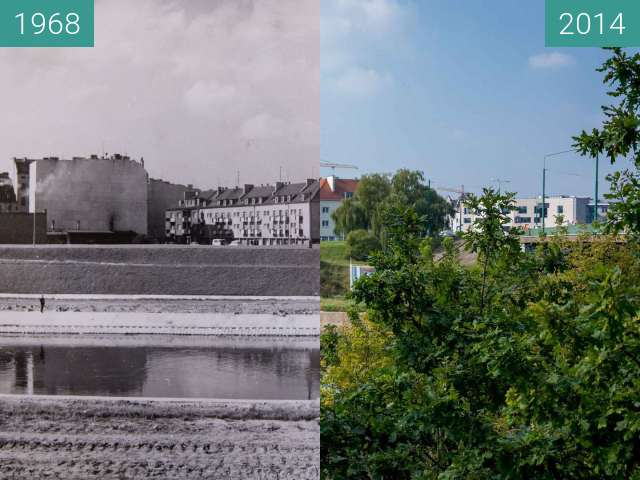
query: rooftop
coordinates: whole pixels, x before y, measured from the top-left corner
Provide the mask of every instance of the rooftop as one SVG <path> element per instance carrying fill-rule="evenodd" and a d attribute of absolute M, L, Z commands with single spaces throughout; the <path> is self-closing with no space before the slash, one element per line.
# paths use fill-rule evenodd
<path fill-rule="evenodd" d="M 326 201 L 343 201 L 347 193 L 354 194 L 357 189 L 359 181 L 354 179 L 340 179 L 333 176 L 331 181 L 329 178 L 322 178 L 320 181 L 320 199 Z M 333 181 L 333 189 L 332 187 L 332 183 Z"/>

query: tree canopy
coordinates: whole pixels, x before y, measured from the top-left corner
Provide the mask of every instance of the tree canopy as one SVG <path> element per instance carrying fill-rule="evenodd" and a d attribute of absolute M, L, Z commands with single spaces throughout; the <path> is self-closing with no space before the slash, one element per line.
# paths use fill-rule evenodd
<path fill-rule="evenodd" d="M 607 229 L 612 232 L 625 231 L 632 235 L 640 235 L 640 88 L 640 54 L 636 53 L 631 55 L 619 48 L 612 48 L 612 55 L 597 71 L 604 74 L 603 82 L 612 89 L 607 94 L 618 102 L 601 107 L 605 118 L 600 129 L 594 128 L 590 134 L 584 131 L 574 138 L 574 146 L 581 154 L 594 158 L 599 155 L 606 155 L 612 164 L 622 157 L 630 159 L 635 167 L 622 170 L 606 176 L 612 191 L 604 196 L 608 199 L 614 201 L 608 213 Z"/>
<path fill-rule="evenodd" d="M 606 116 L 602 129 L 576 136 L 576 148 L 585 155 L 631 158 L 635 167 L 610 176 L 614 203 L 606 225 L 611 233 L 626 232 L 628 236 L 583 234 L 570 241 L 562 233 L 541 239 L 535 252 L 523 252 L 513 232 L 504 232 L 505 215 L 513 206 L 513 196 L 486 189 L 480 197 L 470 196 L 467 203 L 474 214 L 474 224 L 465 237 L 465 247 L 478 253 L 478 263 L 468 268 L 458 263 L 456 245 L 447 238 L 443 256 L 435 259 L 429 240 L 424 238 L 426 225 L 424 212 L 419 210 L 421 177 L 409 171 L 393 178 L 387 205 L 377 211 L 387 242 L 369 260 L 376 272 L 358 279 L 351 296 L 367 313 L 350 312 L 350 325 L 324 330 L 321 341 L 321 403 L 321 475 L 328 480 L 359 479 L 438 480 L 467 479 L 563 479 L 640 480 L 640 228 L 640 157 L 639 153 L 640 57 L 614 48 L 612 57 L 600 69 L 619 104 L 603 108 Z"/>
<path fill-rule="evenodd" d="M 420 216 L 426 233 L 435 233 L 446 227 L 449 216 L 454 212 L 451 204 L 426 185 L 423 172 L 402 169 L 392 176 L 380 174 L 373 174 L 365 175 L 360 179 L 358 187 L 353 197 L 343 202 L 332 214 L 336 227 L 336 233 L 346 235 L 352 231 L 361 229 L 370 231 L 379 238 L 383 236 L 384 225 L 381 219 L 384 211 L 396 203 L 411 206 Z"/>

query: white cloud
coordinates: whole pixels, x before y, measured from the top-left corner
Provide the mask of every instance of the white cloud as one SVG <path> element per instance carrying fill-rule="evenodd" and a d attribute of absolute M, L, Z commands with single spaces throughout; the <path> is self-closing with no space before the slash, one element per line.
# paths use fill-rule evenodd
<path fill-rule="evenodd" d="M 396 35 L 403 35 L 403 27 L 410 14 L 409 8 L 396 0 L 323 0 L 321 23 L 321 40 L 322 44 L 321 71 L 323 86 L 330 89 L 333 94 L 354 97 L 368 97 L 378 93 L 392 84 L 392 77 L 387 67 L 376 62 L 376 58 L 370 58 L 369 52 L 379 47 L 388 49 Z"/>
<path fill-rule="evenodd" d="M 286 136 L 294 132 L 289 131 L 290 126 L 287 123 L 280 119 L 275 118 L 268 113 L 262 112 L 244 122 L 241 131 L 241 137 L 248 140 L 256 140 Z"/>
<path fill-rule="evenodd" d="M 215 82 L 197 81 L 194 85 L 185 92 L 184 97 L 185 103 L 188 109 L 193 113 L 206 116 L 217 116 L 221 110 L 228 109 L 233 103 L 241 101 L 237 94 L 237 88 L 233 85 L 220 85 Z"/>
<path fill-rule="evenodd" d="M 360 29 L 384 29 L 389 28 L 400 15 L 401 9 L 396 0 L 336 0 L 337 8 L 343 18 L 348 18 L 350 24 Z"/>
<path fill-rule="evenodd" d="M 14 156 L 70 156 L 100 153 L 103 142 L 107 152 L 127 153 L 135 157 L 144 156 L 150 175 L 213 188 L 218 178 L 225 184 L 235 183 L 236 169 L 240 169 L 245 182 L 262 183 L 277 178 L 279 164 L 295 178 L 305 178 L 319 157 L 320 35 L 319 27 L 320 7 L 318 0 L 95 0 L 95 49 L 0 49 L 0 100 L 7 115 L 0 119 L 0 172 L 10 168 L 9 159 Z M 252 148 L 246 146 L 253 134 Z"/>
<path fill-rule="evenodd" d="M 573 56 L 558 52 L 548 52 L 550 53 L 545 53 L 534 55 L 529 58 L 529 66 L 533 69 L 557 69 L 571 66 L 575 64 L 575 60 Z"/>
<path fill-rule="evenodd" d="M 352 96 L 365 97 L 373 95 L 392 84 L 392 79 L 390 75 L 386 73 L 380 73 L 373 69 L 367 69 L 359 67 L 352 67 L 333 80 L 333 84 L 338 91 L 348 94 Z"/>

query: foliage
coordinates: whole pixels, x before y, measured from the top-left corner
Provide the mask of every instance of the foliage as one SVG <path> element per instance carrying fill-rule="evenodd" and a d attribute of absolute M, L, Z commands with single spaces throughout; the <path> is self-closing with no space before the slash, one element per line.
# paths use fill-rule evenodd
<path fill-rule="evenodd" d="M 616 233 L 625 230 L 634 235 L 640 235 L 640 90 L 640 54 L 629 55 L 620 48 L 612 48 L 612 55 L 597 71 L 604 74 L 603 82 L 612 88 L 607 95 L 618 100 L 617 104 L 601 107 L 605 118 L 601 129 L 594 128 L 590 134 L 584 131 L 574 138 L 574 147 L 582 154 L 593 158 L 605 153 L 613 165 L 619 157 L 631 159 L 636 169 L 626 169 L 607 176 L 607 180 L 611 186 L 611 193 L 604 196 L 609 200 L 619 200 L 611 205 L 608 214 L 608 221 L 606 227 L 608 231 Z"/>
<path fill-rule="evenodd" d="M 350 232 L 357 229 L 367 229 L 369 226 L 369 220 L 366 215 L 365 212 L 356 198 L 349 198 L 344 200 L 336 210 L 332 212 L 331 216 L 335 224 L 334 230 L 336 234 L 345 236 Z"/>
<path fill-rule="evenodd" d="M 449 202 L 438 195 L 436 191 L 426 186 L 423 172 L 401 169 L 392 176 L 377 174 L 366 175 L 361 178 L 353 198 L 345 200 L 331 215 L 336 225 L 336 234 L 345 235 L 352 231 L 361 229 L 371 231 L 381 240 L 384 236 L 384 211 L 394 204 L 400 204 L 411 207 L 418 213 L 422 220 L 425 232 L 434 235 L 445 227 L 449 216 L 453 213 L 453 209 Z"/>
<path fill-rule="evenodd" d="M 355 230 L 350 232 L 345 243 L 347 244 L 346 255 L 351 258 L 364 261 L 368 259 L 369 255 L 373 252 L 381 248 L 380 242 L 376 236 L 364 230 Z"/>
<path fill-rule="evenodd" d="M 322 242 L 320 248 L 320 292 L 322 298 L 338 297 L 342 297 L 349 291 L 349 258 L 347 254 L 347 246 L 345 241 L 332 241 L 330 242 Z"/>
<path fill-rule="evenodd" d="M 468 246 L 478 252 L 482 261 L 470 270 L 459 265 L 452 240 L 444 241 L 445 255 L 435 262 L 430 244 L 423 239 L 424 223 L 414 209 L 396 205 L 385 210 L 382 218 L 388 235 L 386 248 L 370 258 L 376 272 L 357 281 L 352 298 L 367 306 L 365 319 L 352 315 L 353 326 L 332 331 L 331 342 L 323 343 L 321 434 L 322 438 L 322 476 L 329 479 L 640 479 L 640 250 L 635 242 L 623 243 L 615 237 L 585 235 L 572 243 L 558 236 L 547 239 L 535 253 L 522 253 L 512 235 L 502 229 L 503 216 L 513 199 L 487 189 L 482 197 L 473 199 L 473 207 L 484 214 L 465 239 Z"/>

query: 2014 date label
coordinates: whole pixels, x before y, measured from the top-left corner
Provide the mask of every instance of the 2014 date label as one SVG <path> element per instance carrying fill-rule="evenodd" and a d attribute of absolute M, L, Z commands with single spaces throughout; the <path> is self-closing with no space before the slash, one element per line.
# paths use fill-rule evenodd
<path fill-rule="evenodd" d="M 545 46 L 550 47 L 629 47 L 640 46 L 640 3 L 636 0 L 546 0 L 545 25 Z"/>

